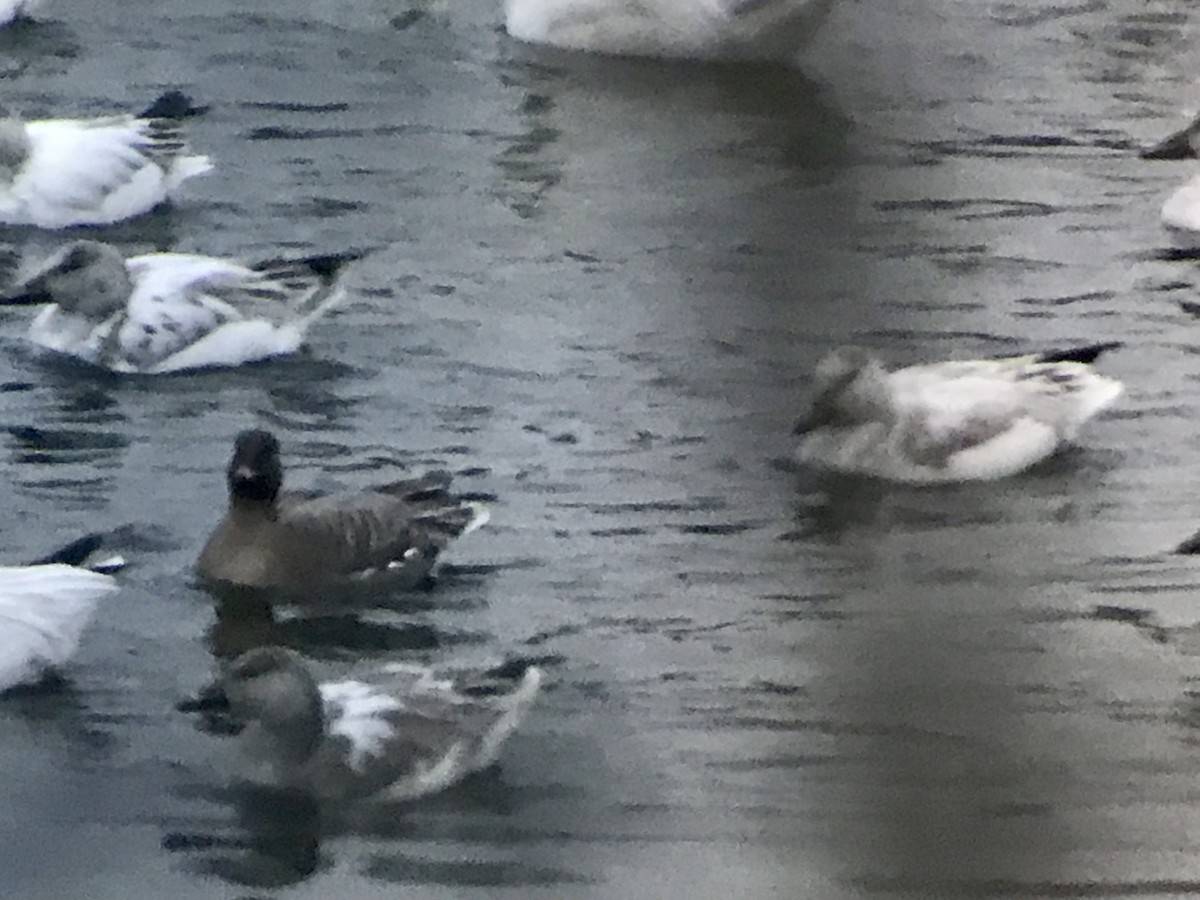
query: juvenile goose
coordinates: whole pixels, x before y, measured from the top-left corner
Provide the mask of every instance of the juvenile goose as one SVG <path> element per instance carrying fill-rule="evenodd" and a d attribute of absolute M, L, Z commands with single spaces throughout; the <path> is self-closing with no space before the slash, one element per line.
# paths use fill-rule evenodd
<path fill-rule="evenodd" d="M 995 359 L 954 361 L 914 366 L 889 372 L 864 350 L 844 347 L 828 355 L 816 368 L 812 408 L 795 429 L 802 437 L 797 453 L 800 461 L 829 469 L 864 474 L 903 482 L 926 483 L 994 479 L 1014 474 L 1047 457 L 1073 439 L 1081 425 L 1107 406 L 1122 392 L 1121 382 L 1095 373 L 1090 364 L 1105 350 L 1117 345 L 1109 343 L 1065 351 Z"/>
<path fill-rule="evenodd" d="M 83 563 L 100 544 L 99 537 L 89 536 L 29 565 L 0 567 L 0 691 L 27 684 L 35 684 L 66 662 L 76 651 L 83 631 L 100 599 L 118 589 L 116 580 L 107 573 L 123 565 L 119 559 L 109 560 L 93 569 L 83 567 Z"/>
<path fill-rule="evenodd" d="M 117 248 L 102 242 L 82 240 L 69 243 L 33 273 L 0 296 L 0 304 L 48 304 L 31 323 L 27 336 L 34 344 L 117 372 L 155 374 L 210 367 L 231 366 L 295 352 L 302 344 L 308 327 L 345 295 L 337 281 L 343 265 L 358 257 L 354 254 L 316 256 L 292 260 L 274 260 L 249 266 L 227 259 L 183 253 L 154 253 L 125 258 Z"/>
<path fill-rule="evenodd" d="M 820 27 L 833 4 L 833 0 L 505 0 L 506 26 L 509 35 L 524 41 L 609 54 L 685 59 L 789 62 Z"/>
<path fill-rule="evenodd" d="M 1169 195 L 1161 209 L 1161 220 L 1178 243 L 1189 247 L 1200 242 L 1200 174 L 1197 174 Z M 1160 160 L 1200 159 L 1200 115 L 1184 128 L 1172 134 L 1156 145 L 1142 152 L 1142 158 Z"/>
<path fill-rule="evenodd" d="M 259 647 L 235 659 L 218 681 L 195 698 L 179 704 L 180 711 L 217 713 L 240 734 L 241 750 L 253 767 L 251 780 L 302 790 L 326 800 L 374 798 L 396 801 L 432 794 L 493 763 L 506 739 L 518 727 L 539 689 L 541 672 L 530 666 L 515 691 L 501 697 L 476 697 L 459 693 L 451 682 L 437 680 L 430 670 L 404 665 L 387 666 L 360 679 L 317 683 L 300 657 L 281 647 Z"/>
<path fill-rule="evenodd" d="M 379 574 L 407 587 L 418 584 L 429 575 L 439 553 L 451 540 L 482 525 L 487 519 L 486 509 L 450 493 L 450 474 L 433 471 L 419 478 L 382 485 L 369 490 L 320 496 L 281 492 L 283 476 L 278 440 L 268 431 L 250 430 L 239 433 L 227 471 L 229 508 L 201 552 L 196 571 L 205 580 L 248 587 L 293 589 Z"/>
<path fill-rule="evenodd" d="M 185 180 L 212 170 L 206 156 L 188 155 L 180 119 L 196 110 L 180 92 L 168 92 L 138 116 L 122 115 L 83 119 L 51 119 L 24 121 L 0 107 L 0 224 L 29 225 L 52 229 L 83 225 L 106 225 L 144 214 L 170 199 Z"/>

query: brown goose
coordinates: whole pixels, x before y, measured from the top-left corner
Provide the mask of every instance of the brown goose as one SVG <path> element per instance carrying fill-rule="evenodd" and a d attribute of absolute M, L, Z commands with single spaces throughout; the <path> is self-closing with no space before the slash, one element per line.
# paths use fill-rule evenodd
<path fill-rule="evenodd" d="M 227 471 L 230 507 L 203 547 L 196 566 L 200 578 L 211 582 L 255 588 L 306 589 L 318 584 L 382 575 L 404 586 L 416 585 L 428 576 L 440 552 L 451 540 L 482 525 L 487 519 L 486 509 L 449 492 L 450 473 L 439 471 L 361 491 L 322 495 L 281 492 L 283 474 L 277 438 L 265 430 L 250 430 L 239 433 Z"/>

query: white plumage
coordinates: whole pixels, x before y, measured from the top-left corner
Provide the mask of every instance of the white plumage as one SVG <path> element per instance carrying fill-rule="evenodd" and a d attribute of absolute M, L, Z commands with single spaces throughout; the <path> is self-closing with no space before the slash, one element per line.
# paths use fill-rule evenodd
<path fill-rule="evenodd" d="M 197 698 L 179 705 L 183 711 L 208 712 L 227 719 L 240 731 L 241 748 L 254 780 L 299 789 L 328 800 L 372 798 L 394 801 L 411 799 L 440 791 L 494 762 L 503 744 L 520 723 L 540 688 L 541 672 L 530 666 L 513 692 L 498 696 L 475 696 L 461 693 L 450 680 L 437 679 L 429 669 L 408 665 L 387 666 L 357 679 L 317 683 L 300 657 L 281 647 L 261 647 L 237 657 L 218 681 Z"/>
<path fill-rule="evenodd" d="M 227 259 L 183 253 L 153 253 L 125 259 L 114 246 L 94 241 L 78 241 L 68 245 L 0 298 L 0 303 L 47 303 L 30 325 L 28 338 L 39 346 L 115 371 L 155 374 L 208 367 L 229 366 L 295 352 L 301 345 L 309 326 L 344 296 L 336 281 L 340 268 L 352 255 L 283 260 L 249 266 Z"/>
<path fill-rule="evenodd" d="M 995 359 L 956 361 L 914 366 L 890 372 L 864 351 L 849 347 L 832 352 L 817 368 L 812 409 L 796 428 L 802 438 L 797 453 L 799 461 L 834 470 L 870 475 L 903 482 L 926 483 L 993 479 L 1015 474 L 1045 458 L 1073 439 L 1081 426 L 1121 394 L 1121 383 L 1094 372 L 1090 364 L 1110 343 L 1069 351 Z"/>
<path fill-rule="evenodd" d="M 84 225 L 107 225 L 144 214 L 170 199 L 187 179 L 212 170 L 207 156 L 188 155 L 180 120 L 189 110 L 158 113 L 173 104 L 188 105 L 185 97 L 172 91 L 139 116 L 125 115 L 80 119 L 48 119 L 24 121 L 0 109 L 0 223 L 56 229 Z"/>
<path fill-rule="evenodd" d="M 601 53 L 684 59 L 788 62 L 809 41 L 826 17 L 834 0 L 506 0 L 506 26 L 510 35 L 521 40 Z"/>
<path fill-rule="evenodd" d="M 110 576 L 75 566 L 56 564 L 0 567 L 0 690 L 37 682 L 50 671 L 62 665 L 74 654 L 83 631 L 100 599 L 118 589 L 116 580 Z"/>
<path fill-rule="evenodd" d="M 42 0 L 0 0 L 0 26 L 4 26 L 20 19 L 28 18 L 40 4 Z"/>

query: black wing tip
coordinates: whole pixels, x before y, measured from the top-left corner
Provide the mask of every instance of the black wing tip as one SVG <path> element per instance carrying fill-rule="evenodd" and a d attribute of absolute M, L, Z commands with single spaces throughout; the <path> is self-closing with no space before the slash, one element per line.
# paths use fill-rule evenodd
<path fill-rule="evenodd" d="M 258 271 L 267 272 L 273 269 L 304 268 L 309 270 L 325 281 L 330 283 L 336 280 L 347 265 L 365 258 L 374 248 L 359 249 L 352 248 L 344 251 L 296 257 L 278 257 L 260 261 L 252 267 Z"/>
<path fill-rule="evenodd" d="M 74 566 L 80 566 L 104 544 L 104 536 L 98 533 L 92 533 L 76 540 L 31 563 L 31 565 L 39 565 L 62 564 Z"/>
<path fill-rule="evenodd" d="M 149 106 L 137 116 L 142 119 L 181 119 L 201 115 L 209 110 L 209 106 L 196 106 L 188 95 L 179 90 L 171 90 L 163 93 Z"/>
<path fill-rule="evenodd" d="M 1115 341 L 1094 344 L 1076 348 L 1048 351 L 1039 355 L 1036 360 L 1041 363 L 1049 363 L 1070 362 L 1086 364 L 1092 364 L 1104 352 L 1121 347 L 1123 342 Z"/>

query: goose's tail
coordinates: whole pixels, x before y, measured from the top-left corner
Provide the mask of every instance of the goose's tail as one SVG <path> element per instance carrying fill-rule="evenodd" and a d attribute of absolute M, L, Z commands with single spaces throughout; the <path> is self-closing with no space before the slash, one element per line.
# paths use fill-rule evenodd
<path fill-rule="evenodd" d="M 123 568 L 126 563 L 123 557 L 116 555 L 97 561 L 88 561 L 103 546 L 104 540 L 103 534 L 93 533 L 80 538 L 28 564 L 32 566 L 51 565 L 58 564 L 87 569 L 97 573 L 110 574 Z"/>
<path fill-rule="evenodd" d="M 1078 348 L 1048 351 L 1037 356 L 1035 362 L 1040 363 L 1064 363 L 1069 362 L 1087 364 L 1093 364 L 1102 353 L 1122 346 L 1120 341 L 1111 341 L 1089 345 Z"/>

